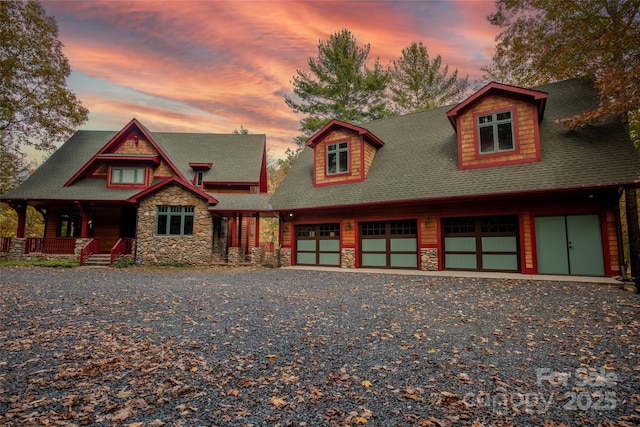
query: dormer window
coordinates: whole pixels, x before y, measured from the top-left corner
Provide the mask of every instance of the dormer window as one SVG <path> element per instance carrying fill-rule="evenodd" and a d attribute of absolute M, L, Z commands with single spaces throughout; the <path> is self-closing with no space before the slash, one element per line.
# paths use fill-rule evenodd
<path fill-rule="evenodd" d="M 327 144 L 327 175 L 332 175 L 344 173 L 349 173 L 349 142 L 339 142 L 341 143 Z"/>
<path fill-rule="evenodd" d="M 145 182 L 145 167 L 111 167 L 111 184 L 130 184 L 143 185 Z"/>
<path fill-rule="evenodd" d="M 515 149 L 515 143 L 512 111 L 503 111 L 494 113 L 479 115 L 477 124 L 478 128 L 479 142 L 479 150 L 480 154 L 497 153 L 497 152 L 510 151 Z"/>
<path fill-rule="evenodd" d="M 202 185 L 203 180 L 203 176 L 204 172 L 202 171 L 197 171 L 196 174 L 195 179 L 195 183 L 198 187 Z"/>

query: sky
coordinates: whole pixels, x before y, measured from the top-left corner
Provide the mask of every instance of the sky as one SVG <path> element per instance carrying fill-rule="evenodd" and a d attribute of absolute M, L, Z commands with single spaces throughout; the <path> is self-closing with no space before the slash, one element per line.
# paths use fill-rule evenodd
<path fill-rule="evenodd" d="M 377 58 L 384 67 L 401 56 L 402 49 L 414 42 L 423 42 L 432 58 L 440 54 L 450 71 L 458 69 L 460 75 L 475 80 L 482 76 L 480 68 L 490 62 L 499 29 L 490 25 L 485 17 L 495 10 L 494 2 L 481 0 L 332 0 L 298 1 L 289 0 L 131 1 L 43 1 L 46 13 L 56 19 L 63 48 L 73 70 L 67 85 L 90 111 L 89 120 L 80 129 L 120 131 L 134 116 L 151 131 L 175 132 L 229 133 L 243 126 L 251 133 L 266 134 L 268 152 L 275 158 L 281 157 L 287 148 L 295 148 L 293 138 L 299 135 L 300 121 L 304 116 L 295 113 L 284 103 L 284 96 L 292 93 L 291 81 L 297 70 L 308 71 L 307 59 L 317 57 L 319 43 L 344 28 L 349 29 L 360 44 L 370 44 L 369 65 Z"/>

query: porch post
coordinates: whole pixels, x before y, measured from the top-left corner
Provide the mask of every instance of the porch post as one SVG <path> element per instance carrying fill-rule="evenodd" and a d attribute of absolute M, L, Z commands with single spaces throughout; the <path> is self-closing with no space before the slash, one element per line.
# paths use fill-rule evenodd
<path fill-rule="evenodd" d="M 89 236 L 89 221 L 90 219 L 89 210 L 85 204 L 78 202 L 77 203 L 77 204 L 81 212 L 82 220 L 81 227 L 80 238 L 88 238 Z"/>
<path fill-rule="evenodd" d="M 255 242 L 254 247 L 260 247 L 260 216 L 258 211 L 255 216 Z"/>
<path fill-rule="evenodd" d="M 231 243 L 230 247 L 237 247 L 237 220 L 236 213 L 234 213 L 231 219 Z"/>
<path fill-rule="evenodd" d="M 241 248 L 243 247 L 243 217 L 242 213 L 238 213 L 238 221 L 237 240 L 238 244 L 237 246 Z"/>
<path fill-rule="evenodd" d="M 16 233 L 16 238 L 25 238 L 26 221 L 27 203 L 25 202 L 19 203 L 17 202 L 9 203 L 9 204 L 16 212 L 18 216 L 18 221 Z"/>

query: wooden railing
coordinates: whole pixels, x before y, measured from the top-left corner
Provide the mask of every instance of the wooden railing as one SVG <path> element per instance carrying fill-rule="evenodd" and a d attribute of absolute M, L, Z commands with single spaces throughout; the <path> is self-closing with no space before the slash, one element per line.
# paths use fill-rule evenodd
<path fill-rule="evenodd" d="M 133 246 L 134 239 L 130 238 L 120 238 L 116 243 L 111 250 L 110 263 L 111 264 L 122 254 L 131 254 Z"/>
<path fill-rule="evenodd" d="M 72 237 L 61 237 L 59 238 L 27 238 L 25 246 L 25 254 L 34 253 L 65 254 L 74 254 L 76 239 Z"/>
<path fill-rule="evenodd" d="M 0 237 L 0 253 L 8 253 L 10 249 L 11 245 L 12 239 L 11 237 Z"/>
<path fill-rule="evenodd" d="M 99 252 L 99 239 L 91 238 L 84 247 L 80 250 L 80 265 L 84 265 L 87 259 L 92 255 Z"/>

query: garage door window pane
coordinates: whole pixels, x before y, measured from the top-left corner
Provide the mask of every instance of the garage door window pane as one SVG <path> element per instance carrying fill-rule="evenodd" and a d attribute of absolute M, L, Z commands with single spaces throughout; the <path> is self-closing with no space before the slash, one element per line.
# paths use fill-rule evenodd
<path fill-rule="evenodd" d="M 487 254 L 482 256 L 483 268 L 491 270 L 507 270 L 518 271 L 518 260 L 516 255 Z"/>
<path fill-rule="evenodd" d="M 362 254 L 362 267 L 386 267 L 386 254 Z"/>
<path fill-rule="evenodd" d="M 390 248 L 392 252 L 417 252 L 417 243 L 416 239 L 412 238 L 408 238 L 404 239 L 390 239 Z"/>
<path fill-rule="evenodd" d="M 375 251 L 386 252 L 386 239 L 362 239 L 362 251 Z"/>
<path fill-rule="evenodd" d="M 471 269 L 476 269 L 477 267 L 476 254 L 445 254 L 445 263 L 448 268 Z"/>
<path fill-rule="evenodd" d="M 299 251 L 315 251 L 316 249 L 316 241 L 314 240 L 298 240 L 297 244 L 298 246 L 297 247 Z"/>
<path fill-rule="evenodd" d="M 340 264 L 340 255 L 336 253 L 337 254 L 331 253 L 320 253 L 319 258 L 319 263 L 322 265 L 332 265 L 339 266 Z"/>
<path fill-rule="evenodd" d="M 476 251 L 476 241 L 475 237 L 446 237 L 445 240 L 445 251 Z"/>
<path fill-rule="evenodd" d="M 338 252 L 340 244 L 339 245 L 339 240 L 320 240 L 319 243 L 319 250 L 322 252 L 329 251 Z"/>
<path fill-rule="evenodd" d="M 417 268 L 417 256 L 414 254 L 390 254 L 391 262 L 391 267 L 396 267 Z"/>
<path fill-rule="evenodd" d="M 517 241 L 515 235 L 510 237 L 482 237 L 482 250 L 485 252 L 517 252 Z"/>

